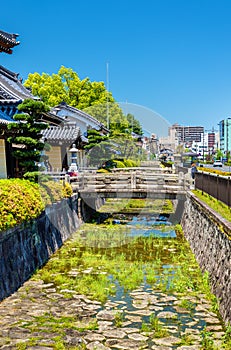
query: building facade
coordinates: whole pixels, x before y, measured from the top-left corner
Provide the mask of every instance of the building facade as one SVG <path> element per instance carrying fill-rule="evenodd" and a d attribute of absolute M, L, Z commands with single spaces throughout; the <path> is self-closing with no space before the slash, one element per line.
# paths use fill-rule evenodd
<path fill-rule="evenodd" d="M 226 159 L 229 151 L 229 157 L 230 159 L 231 147 L 231 118 L 229 117 L 225 119 L 224 119 L 219 122 L 219 148 L 224 155 Z"/>
<path fill-rule="evenodd" d="M 3 52 L 8 54 L 12 54 L 12 48 L 18 45 L 19 45 L 20 42 L 18 41 L 16 41 L 18 34 L 11 34 L 0 30 L 0 52 Z"/>
<path fill-rule="evenodd" d="M 34 98 L 31 94 L 22 84 L 22 82 L 18 75 L 18 74 L 12 72 L 0 65 L 0 178 L 5 178 L 13 175 L 14 169 L 17 164 L 13 164 L 11 155 L 12 153 L 12 147 L 7 141 L 7 125 L 13 121 L 13 116 L 17 111 L 17 107 L 24 99 L 29 98 Z M 11 34 L 0 30 L 0 53 L 12 54 L 12 49 L 20 43 L 19 41 L 16 41 L 18 34 Z"/>
<path fill-rule="evenodd" d="M 88 114 L 73 107 L 69 106 L 65 103 L 61 104 L 53 108 L 47 113 L 41 115 L 41 120 L 49 124 L 49 128 L 43 131 L 43 140 L 51 145 L 51 150 L 46 152 L 49 157 L 49 170 L 55 170 L 60 171 L 69 167 L 71 161 L 69 151 L 73 144 L 77 145 L 78 151 L 78 165 L 83 166 L 84 160 L 84 154 L 83 147 L 88 142 L 87 137 L 87 131 L 90 129 L 95 129 L 105 134 L 109 133 L 103 124 Z M 14 122 L 13 116 L 18 112 L 17 106 L 27 99 L 39 100 L 40 99 L 32 95 L 30 91 L 23 86 L 22 80 L 19 75 L 0 65 L 0 178 L 19 177 L 21 173 L 17 160 L 13 156 L 13 151 L 19 145 L 9 144 L 7 140 L 9 135 L 7 125 Z M 16 40 L 17 34 L 10 34 L 0 30 L 0 53 L 11 54 L 13 47 L 20 43 Z"/>
<path fill-rule="evenodd" d="M 173 124 L 169 129 L 169 134 L 171 134 L 172 130 L 175 130 L 175 134 L 179 144 L 184 144 L 186 148 L 187 147 L 191 147 L 191 146 L 194 140 L 196 142 L 201 142 L 203 137 L 204 131 L 204 127 L 200 126 L 182 126 L 177 124 Z"/>

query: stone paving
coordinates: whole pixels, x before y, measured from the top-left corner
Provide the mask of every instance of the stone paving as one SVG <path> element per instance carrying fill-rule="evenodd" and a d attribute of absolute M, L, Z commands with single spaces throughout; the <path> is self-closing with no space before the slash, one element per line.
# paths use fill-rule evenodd
<path fill-rule="evenodd" d="M 119 300 L 112 299 L 102 306 L 100 302 L 89 300 L 85 295 L 79 295 L 73 290 L 63 290 L 58 292 L 52 283 L 46 284 L 42 281 L 29 280 L 15 293 L 0 303 L 0 349 L 27 349 L 31 350 L 66 349 L 87 349 L 91 350 L 124 349 L 131 349 L 135 350 L 142 349 L 165 350 L 177 349 L 182 350 L 194 350 L 201 349 L 201 331 L 206 324 L 206 331 L 211 333 L 215 343 L 218 347 L 224 334 L 221 324 L 216 314 L 212 313 L 208 302 L 203 295 L 197 297 L 187 299 L 196 306 L 191 315 L 189 310 L 183 309 L 177 295 L 170 296 L 159 291 L 146 291 L 143 286 L 129 294 L 130 300 L 129 304 L 123 297 Z M 167 333 L 160 338 L 156 337 L 155 331 L 150 329 L 145 331 L 141 331 L 141 323 L 148 320 L 153 313 L 158 317 Z M 191 340 L 190 345 L 183 345 L 182 338 Z"/>

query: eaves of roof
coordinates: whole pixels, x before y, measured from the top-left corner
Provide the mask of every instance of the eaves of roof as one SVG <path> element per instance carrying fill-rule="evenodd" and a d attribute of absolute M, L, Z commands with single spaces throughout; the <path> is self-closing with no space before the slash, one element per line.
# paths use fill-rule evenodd
<path fill-rule="evenodd" d="M 27 98 L 36 99 L 38 99 L 34 96 L 33 96 L 31 92 L 23 86 L 22 81 L 21 81 L 16 73 L 12 72 L 0 65 L 0 100 L 5 101 L 14 101 L 23 100 Z"/>
<path fill-rule="evenodd" d="M 0 31 L 0 52 L 4 52 L 9 54 L 13 53 L 12 52 L 11 48 L 20 44 L 20 42 L 18 41 L 16 41 L 16 36 L 17 38 L 18 34 L 13 34 L 7 33 L 3 31 Z"/>
<path fill-rule="evenodd" d="M 109 132 L 109 130 L 103 124 L 93 117 L 85 112 L 84 112 L 80 110 L 75 107 L 69 105 L 64 102 L 62 102 L 62 103 L 52 108 L 51 113 L 58 115 L 59 111 L 62 110 L 66 110 L 74 114 L 76 114 L 76 116 L 80 116 L 86 120 L 88 120 L 97 125 L 100 129 L 104 129 L 105 131 Z"/>
<path fill-rule="evenodd" d="M 6 125 L 12 122 L 12 121 L 0 118 L 0 124 L 2 124 Z"/>
<path fill-rule="evenodd" d="M 47 129 L 43 130 L 42 133 L 43 137 L 47 140 L 48 144 L 50 142 L 60 142 L 58 141 L 69 143 L 69 142 L 73 142 L 79 137 L 80 133 L 80 128 L 72 125 L 66 125 L 62 126 L 51 126 Z"/>

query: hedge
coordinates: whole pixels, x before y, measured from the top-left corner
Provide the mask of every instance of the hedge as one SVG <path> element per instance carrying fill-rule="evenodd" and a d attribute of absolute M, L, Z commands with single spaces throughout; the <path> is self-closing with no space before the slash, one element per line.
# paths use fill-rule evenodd
<path fill-rule="evenodd" d="M 38 184 L 24 179 L 2 179 L 0 182 L 0 232 L 14 226 L 30 220 L 40 215 L 47 205 L 67 197 L 71 196 L 72 192 L 71 186 L 68 184 L 63 185 L 62 183 L 50 181 Z"/>

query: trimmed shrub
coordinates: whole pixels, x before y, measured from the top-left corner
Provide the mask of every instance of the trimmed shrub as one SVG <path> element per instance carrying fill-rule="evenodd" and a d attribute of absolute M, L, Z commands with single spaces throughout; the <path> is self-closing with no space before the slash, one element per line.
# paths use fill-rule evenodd
<path fill-rule="evenodd" d="M 41 194 L 39 190 L 39 186 L 26 180 L 16 179 L 11 179 L 9 180 L 0 180 L 0 229 L 1 231 L 14 226 L 23 222 L 24 221 L 28 221 L 36 217 L 43 211 L 45 207 L 42 200 Z"/>
<path fill-rule="evenodd" d="M 126 167 L 134 167 L 133 162 L 133 161 L 128 159 L 124 159 L 124 161 L 123 161 Z"/>
<path fill-rule="evenodd" d="M 231 176 L 231 172 L 227 172 L 216 169 L 203 167 L 197 167 L 198 170 L 205 172 L 207 172 L 223 176 Z"/>
<path fill-rule="evenodd" d="M 109 173 L 109 170 L 108 170 L 104 168 L 101 168 L 97 170 L 97 173 Z"/>
<path fill-rule="evenodd" d="M 11 179 L 7 180 L 0 180 L 0 231 L 2 231 L 19 224 L 30 221 L 30 220 L 39 216 L 45 208 L 48 205 L 61 200 L 63 198 L 67 198 L 71 196 L 73 192 L 70 184 L 66 183 L 63 186 L 62 182 L 55 182 L 50 180 L 39 184 L 25 179 Z"/>
<path fill-rule="evenodd" d="M 69 183 L 65 183 L 62 187 L 62 197 L 64 198 L 68 198 L 72 196 L 73 192 L 71 185 Z"/>
<path fill-rule="evenodd" d="M 114 163 L 116 163 L 116 167 L 119 168 L 125 168 L 126 167 L 124 163 L 122 161 L 118 160 L 113 160 Z"/>
<path fill-rule="evenodd" d="M 140 161 L 136 161 L 129 159 L 129 163 L 130 162 L 132 167 L 138 167 L 140 165 Z"/>

